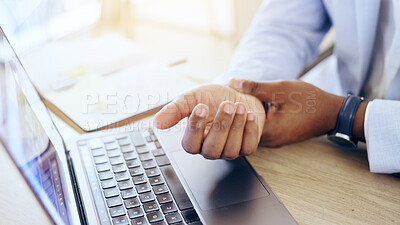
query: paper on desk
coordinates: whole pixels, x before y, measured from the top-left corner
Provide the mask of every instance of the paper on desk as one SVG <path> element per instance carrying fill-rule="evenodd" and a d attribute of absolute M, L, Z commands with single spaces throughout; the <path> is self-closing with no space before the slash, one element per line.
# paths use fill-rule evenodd
<path fill-rule="evenodd" d="M 101 40 L 63 43 L 55 43 L 25 57 L 22 61 L 35 85 L 43 97 L 52 103 L 80 127 L 87 131 L 94 130 L 134 116 L 165 104 L 182 92 L 197 84 L 179 74 L 163 63 L 153 60 L 143 54 L 138 47 L 129 41 L 123 40 L 119 37 L 106 37 Z M 63 82 L 71 82 L 71 83 L 62 88 Z M 55 84 L 61 84 L 61 88 L 54 88 Z"/>

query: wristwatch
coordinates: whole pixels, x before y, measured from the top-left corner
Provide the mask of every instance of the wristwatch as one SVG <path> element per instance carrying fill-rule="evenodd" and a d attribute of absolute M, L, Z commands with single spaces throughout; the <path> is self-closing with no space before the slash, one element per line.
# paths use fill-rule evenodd
<path fill-rule="evenodd" d="M 339 113 L 335 129 L 328 135 L 328 139 L 332 142 L 346 148 L 356 148 L 358 141 L 355 137 L 352 136 L 352 131 L 354 118 L 360 103 L 364 100 L 362 97 L 352 95 L 348 95 L 343 104 Z"/>

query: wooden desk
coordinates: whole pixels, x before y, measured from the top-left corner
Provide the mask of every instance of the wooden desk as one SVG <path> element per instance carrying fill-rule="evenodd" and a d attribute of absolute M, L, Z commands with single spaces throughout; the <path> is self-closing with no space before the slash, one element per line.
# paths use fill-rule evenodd
<path fill-rule="evenodd" d="M 369 172 L 366 150 L 350 151 L 337 148 L 326 142 L 324 137 L 276 149 L 264 148 L 260 147 L 256 153 L 248 158 L 259 174 L 264 178 L 298 222 L 300 224 L 400 224 L 400 178 L 388 175 L 374 174 Z M 8 155 L 2 146 L 0 152 L 0 168 L 1 172 L 0 179 L 0 224 L 26 224 L 27 220 L 31 224 L 52 224 L 50 220 Z"/>

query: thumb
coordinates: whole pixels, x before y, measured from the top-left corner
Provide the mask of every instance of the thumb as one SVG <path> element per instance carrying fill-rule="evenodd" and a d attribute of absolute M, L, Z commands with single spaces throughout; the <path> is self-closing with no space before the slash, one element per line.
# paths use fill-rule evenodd
<path fill-rule="evenodd" d="M 181 120 L 190 115 L 190 114 L 196 105 L 196 101 L 195 97 L 192 93 L 188 93 L 180 96 L 175 100 L 163 107 L 155 116 L 153 122 L 155 127 L 159 129 L 166 129 L 171 127 L 177 124 Z"/>
<path fill-rule="evenodd" d="M 277 82 L 259 82 L 248 80 L 236 78 L 232 78 L 229 82 L 228 86 L 240 92 L 247 94 L 252 95 L 258 98 L 262 101 L 266 101 L 268 102 L 272 101 L 272 93 L 278 91 L 279 91 L 278 84 Z"/>

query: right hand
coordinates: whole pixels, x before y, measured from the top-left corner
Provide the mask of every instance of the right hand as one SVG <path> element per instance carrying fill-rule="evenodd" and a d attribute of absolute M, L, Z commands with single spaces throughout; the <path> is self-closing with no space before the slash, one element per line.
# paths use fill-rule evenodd
<path fill-rule="evenodd" d="M 195 154 L 199 154 L 208 159 L 234 159 L 241 155 L 250 155 L 256 151 L 260 140 L 265 120 L 265 114 L 263 106 L 260 100 L 253 96 L 241 93 L 229 87 L 213 84 L 209 84 L 200 86 L 181 95 L 158 112 L 154 119 L 155 126 L 160 129 L 166 129 L 173 126 L 186 117 L 189 117 L 188 122 L 182 142 L 182 146 L 188 153 Z"/>

